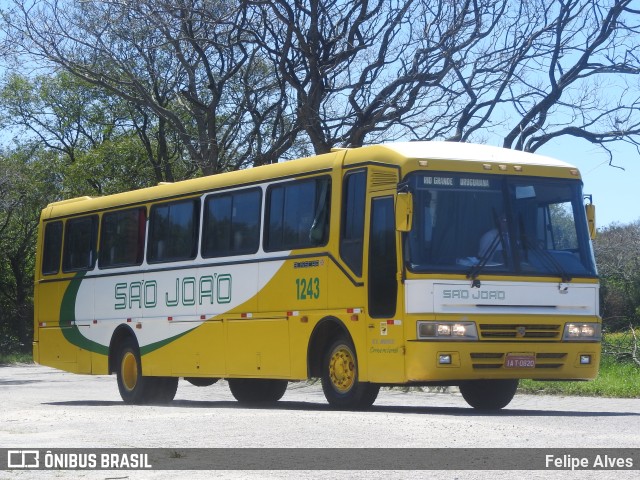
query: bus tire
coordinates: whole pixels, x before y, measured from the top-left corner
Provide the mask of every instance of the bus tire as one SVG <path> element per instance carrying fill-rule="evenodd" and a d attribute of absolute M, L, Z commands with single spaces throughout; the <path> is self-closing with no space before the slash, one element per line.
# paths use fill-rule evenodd
<path fill-rule="evenodd" d="M 241 403 L 271 403 L 276 402 L 282 398 L 287 388 L 288 383 L 286 380 L 233 378 L 228 380 L 229 387 L 234 398 Z"/>
<path fill-rule="evenodd" d="M 359 381 L 357 360 L 353 344 L 346 336 L 339 336 L 326 351 L 322 367 L 321 383 L 325 397 L 331 406 L 342 409 L 365 409 L 370 407 L 376 400 L 379 390 L 379 385 Z"/>
<path fill-rule="evenodd" d="M 117 382 L 119 391 L 122 399 L 125 403 L 134 404 L 146 403 L 154 384 L 142 376 L 141 363 L 138 346 L 132 338 L 126 338 L 122 344 L 118 354 L 117 372 Z"/>
<path fill-rule="evenodd" d="M 164 404 L 171 402 L 175 397 L 177 390 L 179 377 L 145 377 L 147 381 L 151 381 L 153 385 L 147 398 L 147 403 Z"/>
<path fill-rule="evenodd" d="M 197 387 L 205 387 L 214 385 L 219 379 L 218 378 L 202 377 L 183 377 L 186 381 Z"/>
<path fill-rule="evenodd" d="M 118 355 L 117 374 L 117 381 L 118 387 L 121 397 L 125 403 L 132 404 L 165 403 L 172 401 L 176 394 L 178 381 L 178 377 L 147 377 L 142 375 L 142 370 L 139 349 L 135 341 L 129 337 L 123 342 Z"/>
<path fill-rule="evenodd" d="M 467 403 L 474 408 L 482 410 L 498 410 L 503 408 L 508 405 L 515 395 L 518 386 L 519 380 L 482 380 L 470 381 L 460 384 L 460 392 Z"/>

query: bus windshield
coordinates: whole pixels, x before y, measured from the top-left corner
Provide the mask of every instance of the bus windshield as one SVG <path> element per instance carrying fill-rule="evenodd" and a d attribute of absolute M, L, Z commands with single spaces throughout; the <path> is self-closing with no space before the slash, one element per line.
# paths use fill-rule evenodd
<path fill-rule="evenodd" d="M 576 276 L 587 277 L 596 276 L 595 264 L 584 211 L 581 182 L 577 180 L 449 173 L 415 172 L 406 177 L 414 199 L 414 220 L 412 229 L 408 235 L 405 257 L 409 270 L 416 272 L 458 272 L 474 278 L 481 273 L 557 276 L 566 281 Z"/>

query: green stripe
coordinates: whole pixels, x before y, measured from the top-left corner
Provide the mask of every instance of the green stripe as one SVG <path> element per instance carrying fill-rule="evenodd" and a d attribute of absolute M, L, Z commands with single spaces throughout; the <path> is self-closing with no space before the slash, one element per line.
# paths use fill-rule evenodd
<path fill-rule="evenodd" d="M 75 324 L 75 306 L 79 289 L 86 272 L 78 272 L 73 279 L 71 279 L 62 299 L 60 314 L 60 324 L 61 330 L 65 338 L 72 344 L 89 351 L 107 356 L 109 352 L 107 347 L 88 339 L 81 334 L 78 328 Z"/>
<path fill-rule="evenodd" d="M 67 341 L 76 346 L 94 353 L 105 355 L 109 355 L 109 349 L 108 347 L 93 341 L 83 336 L 79 329 L 75 324 L 76 319 L 75 314 L 75 309 L 78 293 L 86 272 L 78 272 L 73 279 L 71 279 L 62 299 L 60 314 L 60 326 L 63 334 Z M 140 348 L 140 354 L 144 355 L 154 351 L 166 345 L 192 331 L 196 328 L 195 328 L 166 339 L 150 344 Z"/>
<path fill-rule="evenodd" d="M 141 356 L 152 352 L 170 343 L 191 332 L 200 326 L 200 325 L 194 328 L 181 333 L 167 339 L 161 340 L 157 342 L 141 347 L 140 348 L 140 352 Z"/>

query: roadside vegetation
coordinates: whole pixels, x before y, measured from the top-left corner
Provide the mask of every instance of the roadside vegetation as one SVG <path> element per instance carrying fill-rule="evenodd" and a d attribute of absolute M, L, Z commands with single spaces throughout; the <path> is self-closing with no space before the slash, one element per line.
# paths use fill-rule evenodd
<path fill-rule="evenodd" d="M 617 362 L 609 356 L 603 356 L 598 377 L 594 381 L 578 382 L 556 382 L 525 380 L 520 382 L 519 393 L 554 395 L 581 396 L 594 396 L 618 398 L 640 398 L 640 367 L 630 362 Z"/>
<path fill-rule="evenodd" d="M 640 398 L 640 356 L 638 341 L 640 334 L 640 329 L 634 330 L 629 329 L 629 331 L 605 334 L 603 341 L 603 351 L 598 378 L 592 381 L 572 382 L 560 382 L 524 380 L 520 382 L 519 392 L 533 394 L 593 396 L 624 398 Z"/>
<path fill-rule="evenodd" d="M 33 361 L 31 354 L 23 353 L 13 353 L 9 354 L 0 354 L 0 366 L 11 364 L 32 363 Z"/>

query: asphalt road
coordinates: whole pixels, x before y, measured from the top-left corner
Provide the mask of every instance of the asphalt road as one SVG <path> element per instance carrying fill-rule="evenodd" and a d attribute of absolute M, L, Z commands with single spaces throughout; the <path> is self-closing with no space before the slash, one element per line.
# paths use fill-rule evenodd
<path fill-rule="evenodd" d="M 329 409 L 318 384 L 292 383 L 281 401 L 270 407 L 246 407 L 235 402 L 225 382 L 198 388 L 181 380 L 175 400 L 169 406 L 132 406 L 121 403 L 114 376 L 80 376 L 34 365 L 0 366 L 0 448 L 176 448 L 329 448 L 344 450 L 355 448 L 531 448 L 554 449 L 585 448 L 640 448 L 640 400 L 518 395 L 506 409 L 496 413 L 480 413 L 470 408 L 458 393 L 382 390 L 372 409 L 362 412 L 342 412 Z M 287 471 L 164 472 L 160 471 L 48 471 L 28 472 L 12 470 L 0 473 L 0 478 L 190 478 L 245 478 L 403 478 L 521 478 L 567 478 L 573 472 L 561 471 L 496 472 L 492 471 L 363 471 L 359 472 Z M 638 478 L 636 471 L 574 471 L 572 478 Z M 340 471 L 341 454 L 328 460 Z M 264 458 L 264 468 L 268 470 L 269 458 Z"/>

